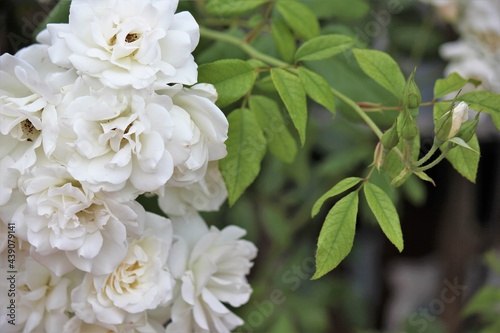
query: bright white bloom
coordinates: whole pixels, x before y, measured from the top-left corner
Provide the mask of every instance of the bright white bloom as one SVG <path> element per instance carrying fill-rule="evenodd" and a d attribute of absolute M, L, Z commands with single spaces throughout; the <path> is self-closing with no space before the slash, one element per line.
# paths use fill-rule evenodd
<path fill-rule="evenodd" d="M 60 102 L 60 97 L 30 63 L 17 56 L 5 54 L 0 57 L 0 137 L 1 141 L 0 148 L 0 205 L 6 204 L 10 198 L 12 190 L 16 188 L 19 175 L 23 173 L 37 161 L 37 151 L 43 150 L 46 155 L 50 156 L 55 146 L 56 122 L 57 117 L 55 106 Z M 39 56 L 43 57 L 44 48 L 36 48 L 39 52 Z"/>
<path fill-rule="evenodd" d="M 38 260 L 58 275 L 62 275 L 76 267 L 84 271 L 96 274 L 105 274 L 111 272 L 123 259 L 127 250 L 126 236 L 127 232 L 140 233 L 143 224 L 144 210 L 140 205 L 132 201 L 120 202 L 114 200 L 112 196 L 102 193 L 95 194 L 79 186 L 66 171 L 64 167 L 56 165 L 35 166 L 32 171 L 21 179 L 21 188 L 27 197 L 25 204 L 18 208 L 12 220 L 16 223 L 16 232 L 25 240 L 35 247 L 31 254 Z"/>
<path fill-rule="evenodd" d="M 121 333 L 164 333 L 165 331 L 161 324 L 153 320 L 147 318 L 146 313 L 138 321 L 131 323 L 126 323 L 114 325 L 102 323 L 86 323 L 76 316 L 70 319 L 65 325 L 62 330 L 62 333 L 108 333 L 112 332 Z"/>
<path fill-rule="evenodd" d="M 27 333 L 31 332 L 35 333 L 42 332 L 57 332 L 66 323 L 69 318 L 66 312 L 69 306 L 68 287 L 70 283 L 70 279 L 58 277 L 40 264 L 30 257 L 27 257 L 22 268 L 19 268 L 15 277 L 16 293 L 15 326 L 9 324 L 5 319 L 9 320 L 9 316 L 4 315 L 4 306 L 2 306 L 2 317 L 0 320 L 0 331 L 5 332 L 22 332 Z M 8 290 L 2 284 L 2 291 Z"/>
<path fill-rule="evenodd" d="M 125 258 L 111 274 L 103 275 L 97 275 L 87 274 L 81 285 L 74 289 L 71 296 L 72 300 L 72 307 L 75 311 L 77 317 L 88 323 L 99 322 L 109 324 L 133 323 L 141 319 L 147 309 L 153 309 L 166 304 L 171 300 L 174 285 L 174 281 L 166 266 L 172 242 L 172 226 L 170 221 L 162 217 L 151 213 L 147 213 L 145 231 L 141 237 L 130 242 L 128 252 Z"/>
<path fill-rule="evenodd" d="M 68 172 L 75 178 L 94 191 L 120 192 L 125 197 L 127 192 L 132 199 L 139 194 L 156 190 L 165 184 L 172 176 L 174 167 L 189 159 L 190 149 L 189 145 L 192 140 L 193 132 L 190 126 L 188 114 L 179 116 L 178 108 L 174 108 L 170 97 L 156 94 L 150 91 L 137 91 L 125 89 L 119 92 L 108 89 L 104 89 L 98 92 L 90 92 L 84 81 L 79 81 L 83 87 L 80 91 L 67 95 L 67 105 L 62 112 L 60 133 L 65 133 L 59 139 L 61 150 L 73 146 L 73 151 L 57 152 L 57 156 L 67 157 Z"/>
<path fill-rule="evenodd" d="M 163 195 L 158 197 L 158 203 L 161 209 L 169 216 L 181 216 L 193 211 L 214 211 L 218 210 L 227 197 L 227 192 L 226 187 L 218 167 L 218 162 L 209 162 L 207 171 L 204 178 L 200 181 L 183 187 L 165 186 Z"/>
<path fill-rule="evenodd" d="M 188 159 L 182 164 L 176 166 L 173 176 L 168 185 L 179 186 L 185 186 L 202 180 L 205 175 L 208 166 L 208 162 L 222 159 L 227 154 L 226 147 L 224 143 L 227 138 L 228 126 L 228 121 L 224 114 L 215 104 L 217 97 L 217 93 L 213 85 L 207 84 L 198 84 L 190 88 L 184 88 L 180 85 L 176 85 L 160 92 L 171 96 L 174 104 L 174 109 L 176 109 L 179 115 L 188 115 L 189 119 L 189 127 L 193 130 L 193 135 L 190 144 L 191 151 Z"/>
<path fill-rule="evenodd" d="M 257 249 L 251 242 L 240 239 L 246 232 L 238 227 L 232 225 L 220 230 L 212 226 L 210 230 L 200 216 L 193 214 L 182 217 L 172 219 L 174 226 L 174 232 L 177 237 L 172 248 L 170 259 L 171 270 L 179 284 L 171 312 L 172 322 L 167 325 L 167 333 L 182 332 L 227 332 L 243 324 L 242 320 L 228 309 L 222 302 L 227 303 L 234 307 L 240 306 L 248 301 L 252 290 L 245 277 L 249 272 L 252 265 L 251 261 L 256 255 Z"/>
<path fill-rule="evenodd" d="M 197 79 L 197 66 L 191 53 L 199 42 L 199 27 L 190 13 L 186 12 L 174 14 L 179 0 L 72 0 L 68 24 L 49 24 L 47 28 L 52 38 L 52 44 L 48 51 L 54 63 L 67 68 L 75 67 L 80 74 L 97 78 L 105 85 L 115 88 L 131 86 L 138 89 L 151 86 L 163 87 L 168 83 L 194 84 Z"/>

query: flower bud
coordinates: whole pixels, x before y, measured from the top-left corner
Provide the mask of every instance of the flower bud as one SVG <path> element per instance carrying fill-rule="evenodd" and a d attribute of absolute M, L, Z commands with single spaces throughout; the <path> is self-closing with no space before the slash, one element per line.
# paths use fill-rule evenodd
<path fill-rule="evenodd" d="M 394 123 L 391 128 L 390 128 L 384 132 L 381 138 L 381 141 L 386 150 L 390 150 L 395 147 L 398 143 L 399 142 L 399 138 L 397 130 L 397 118 Z"/>
<path fill-rule="evenodd" d="M 397 187 L 401 186 L 411 175 L 412 174 L 409 169 L 405 167 L 397 176 L 392 179 L 391 184 L 392 186 Z"/>
<path fill-rule="evenodd" d="M 414 70 L 409 77 L 406 83 L 404 90 L 403 104 L 406 108 L 411 109 L 412 109 L 416 108 L 420 106 L 422 100 L 420 91 L 417 85 L 414 80 L 415 70 Z"/>
<path fill-rule="evenodd" d="M 445 142 L 447 139 L 450 132 L 452 120 L 451 112 L 447 112 L 441 116 L 436 122 L 435 127 L 435 136 L 437 140 L 441 143 Z"/>
<path fill-rule="evenodd" d="M 378 170 L 380 170 L 380 168 L 383 164 L 385 157 L 385 149 L 382 144 L 383 143 L 379 141 L 374 151 L 373 164 L 377 169 Z"/>
<path fill-rule="evenodd" d="M 455 136 L 459 130 L 465 120 L 467 120 L 468 112 L 468 106 L 465 102 L 461 102 L 452 109 L 452 110 L 445 113 L 437 122 L 435 127 L 435 131 L 437 139 L 443 142 Z"/>
<path fill-rule="evenodd" d="M 478 125 L 479 119 L 479 113 L 477 113 L 476 117 L 471 121 L 467 121 L 463 123 L 460 129 L 456 135 L 456 136 L 462 138 L 465 142 L 469 142 L 472 138 L 476 131 Z"/>
<path fill-rule="evenodd" d="M 412 140 L 417 136 L 419 131 L 416 123 L 412 116 L 407 112 L 402 112 L 399 117 L 398 122 L 398 126 L 401 137 L 402 137 L 406 140 Z"/>
<path fill-rule="evenodd" d="M 448 135 L 448 139 L 454 137 L 458 132 L 463 122 L 465 122 L 468 118 L 468 112 L 469 108 L 467 103 L 461 101 L 458 105 L 453 108 L 452 113 L 452 123 L 449 134 Z"/>

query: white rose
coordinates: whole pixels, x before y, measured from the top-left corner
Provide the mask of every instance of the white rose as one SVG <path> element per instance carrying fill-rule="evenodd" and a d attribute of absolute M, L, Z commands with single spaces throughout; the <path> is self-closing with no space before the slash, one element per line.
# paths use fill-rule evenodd
<path fill-rule="evenodd" d="M 186 126 L 188 116 L 177 115 L 178 111 L 173 105 L 170 97 L 156 94 L 150 91 L 124 90 L 118 93 L 108 89 L 102 91 L 74 97 L 62 111 L 64 121 L 60 132 L 67 134 L 59 140 L 66 146 L 74 147 L 73 152 L 64 154 L 69 157 L 67 162 L 69 174 L 96 192 L 102 190 L 110 192 L 120 191 L 125 193 L 132 192 L 129 197 L 156 190 L 167 182 L 171 178 L 174 166 L 184 162 L 189 156 L 189 144 L 192 140 L 192 130 Z"/>
<path fill-rule="evenodd" d="M 18 208 L 14 215 L 13 220 L 16 224 L 16 232 L 35 247 L 31 254 L 39 261 L 58 275 L 64 274 L 76 267 L 83 271 L 99 274 L 105 274 L 113 271 L 126 255 L 127 248 L 126 237 L 128 232 L 140 232 L 143 224 L 144 210 L 139 204 L 132 201 L 122 202 L 116 201 L 111 195 L 104 193 L 95 194 L 79 186 L 66 171 L 64 167 L 56 165 L 35 166 L 32 171 L 21 179 L 21 188 L 27 197 L 25 204 Z"/>
<path fill-rule="evenodd" d="M 62 329 L 62 333 L 108 333 L 112 332 L 121 333 L 163 333 L 166 331 L 159 322 L 149 319 L 145 313 L 141 318 L 134 322 L 129 322 L 115 325 L 102 323 L 98 322 L 94 323 L 86 323 L 76 316 L 72 318 L 66 323 Z"/>
<path fill-rule="evenodd" d="M 228 303 L 235 308 L 247 302 L 252 290 L 245 277 L 249 272 L 252 265 L 251 260 L 256 256 L 257 248 L 250 242 L 240 239 L 246 232 L 237 226 L 229 226 L 220 231 L 213 226 L 209 229 L 199 215 L 193 214 L 182 217 L 172 219 L 176 238 L 172 247 L 169 263 L 172 273 L 177 280 L 178 286 L 171 312 L 172 320 L 167 326 L 167 333 L 180 332 L 228 332 L 238 326 L 244 324 L 242 320 L 228 309 L 222 302 Z"/>
<path fill-rule="evenodd" d="M 45 49 L 34 46 L 26 49 L 19 57 L 5 54 L 0 57 L 0 187 L 0 205 L 4 205 L 9 201 L 12 191 L 16 187 L 18 177 L 37 162 L 37 151 L 42 151 L 47 156 L 51 155 L 55 146 L 57 116 L 55 106 L 60 102 L 60 97 L 48 83 L 45 75 L 41 75 L 33 66 L 38 64 L 30 64 L 28 55 L 38 51 L 39 57 L 43 57 Z"/>
<path fill-rule="evenodd" d="M 198 182 L 183 187 L 165 186 L 163 192 L 158 198 L 159 207 L 169 216 L 181 216 L 193 211 L 214 211 L 218 210 L 227 197 L 227 192 L 225 184 L 218 167 L 218 162 L 209 162 L 207 171 L 204 178 Z"/>
<path fill-rule="evenodd" d="M 453 137 L 457 134 L 461 127 L 464 122 L 468 120 L 468 116 L 469 108 L 468 104 L 464 102 L 461 102 L 453 108 L 451 112 L 452 112 L 451 126 L 450 131 L 448 135 L 448 139 Z"/>
<path fill-rule="evenodd" d="M 224 114 L 215 104 L 217 97 L 217 93 L 213 85 L 207 84 L 198 84 L 190 88 L 182 88 L 182 86 L 178 85 L 160 91 L 158 92 L 171 96 L 174 104 L 189 114 L 190 122 L 189 126 L 193 129 L 194 134 L 190 143 L 191 150 L 189 157 L 183 164 L 176 166 L 173 177 L 169 182 L 170 185 L 177 186 L 185 186 L 200 181 L 204 176 L 208 166 L 208 162 L 219 160 L 226 156 L 227 152 L 226 147 L 224 143 L 227 138 L 228 126 L 228 121 Z"/>
<path fill-rule="evenodd" d="M 128 252 L 125 258 L 111 274 L 105 275 L 98 275 L 86 274 L 83 283 L 72 291 L 72 305 L 77 317 L 88 323 L 100 322 L 108 324 L 118 324 L 128 322 L 134 322 L 143 315 L 144 311 L 165 305 L 171 300 L 174 281 L 166 266 L 172 240 L 172 227 L 170 221 L 162 217 L 151 213 L 147 213 L 145 232 L 141 237 L 130 242 Z"/>
<path fill-rule="evenodd" d="M 69 307 L 68 287 L 70 284 L 70 280 L 63 277 L 58 277 L 47 269 L 38 263 L 32 257 L 27 257 L 22 268 L 19 268 L 15 276 L 16 292 L 15 326 L 3 321 L 10 318 L 4 312 L 4 306 L 2 306 L 2 317 L 0 321 L 0 330 L 3 332 L 22 332 L 27 333 L 31 332 L 35 333 L 42 332 L 57 332 L 67 322 L 69 318 L 66 312 Z M 2 284 L 2 290 L 9 290 L 3 286 Z"/>
<path fill-rule="evenodd" d="M 68 24 L 49 24 L 47 29 L 53 41 L 48 51 L 53 62 L 66 68 L 74 67 L 82 74 L 97 78 L 105 85 L 115 88 L 130 86 L 139 89 L 153 85 L 163 87 L 169 83 L 195 84 L 197 77 L 197 66 L 191 53 L 199 42 L 199 28 L 192 15 L 186 12 L 174 14 L 179 0 L 72 0 Z"/>

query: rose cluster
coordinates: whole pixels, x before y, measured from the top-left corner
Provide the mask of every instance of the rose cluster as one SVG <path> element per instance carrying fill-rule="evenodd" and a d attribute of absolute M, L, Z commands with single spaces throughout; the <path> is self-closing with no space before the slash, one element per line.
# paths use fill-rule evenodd
<path fill-rule="evenodd" d="M 227 119 L 215 103 L 217 93 L 212 85 L 197 82 L 197 66 L 191 53 L 199 42 L 199 27 L 189 12 L 176 13 L 178 0 L 72 0 L 68 24 L 51 24 L 36 37 L 39 43 L 21 50 L 14 55 L 5 54 L 0 57 L 0 217 L 0 253 L 7 250 L 7 226 L 15 225 L 17 278 L 16 295 L 17 313 L 15 325 L 7 321 L 5 306 L 1 308 L 0 332 L 228 332 L 244 322 L 226 306 L 238 307 L 247 302 L 252 290 L 246 279 L 257 251 L 253 244 L 242 239 L 246 231 L 236 226 L 229 226 L 221 230 L 207 226 L 197 211 L 217 210 L 227 195 L 217 162 L 226 155 Z M 135 200 L 145 194 L 158 196 L 158 203 L 168 218 L 148 212 Z"/>

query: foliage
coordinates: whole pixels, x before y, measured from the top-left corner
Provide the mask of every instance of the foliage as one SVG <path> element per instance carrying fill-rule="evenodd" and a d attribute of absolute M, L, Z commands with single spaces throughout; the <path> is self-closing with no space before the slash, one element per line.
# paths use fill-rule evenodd
<path fill-rule="evenodd" d="M 500 319 L 499 315 L 500 311 L 500 286 L 493 284 L 487 284 L 477 290 L 471 300 L 468 302 L 463 311 L 463 316 L 468 317 L 475 315 L 479 317 L 486 325 L 481 331 L 482 333 L 497 332 L 500 327 Z M 500 276 L 500 261 L 496 252 L 493 250 L 485 254 L 484 258 L 489 269 L 494 276 Z"/>

